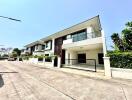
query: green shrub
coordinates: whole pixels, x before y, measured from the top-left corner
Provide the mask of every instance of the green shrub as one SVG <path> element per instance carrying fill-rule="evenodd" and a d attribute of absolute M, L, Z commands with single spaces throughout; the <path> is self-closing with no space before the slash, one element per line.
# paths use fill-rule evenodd
<path fill-rule="evenodd" d="M 37 54 L 36 56 L 35 54 L 34 58 L 38 58 Z"/>
<path fill-rule="evenodd" d="M 38 56 L 38 61 L 43 61 L 43 58 L 45 57 L 41 56 Z"/>
<path fill-rule="evenodd" d="M 29 56 L 25 56 L 21 58 L 24 60 L 29 60 Z"/>
<path fill-rule="evenodd" d="M 48 62 L 52 62 L 52 57 L 50 56 L 45 56 L 45 61 Z"/>
<path fill-rule="evenodd" d="M 20 56 L 19 61 L 22 61 L 22 58 Z"/>
<path fill-rule="evenodd" d="M 110 58 L 111 67 L 122 68 L 127 68 L 132 69 L 132 52 L 122 52 L 116 51 L 114 52 L 110 51 L 112 52 L 108 52 L 108 55 Z"/>

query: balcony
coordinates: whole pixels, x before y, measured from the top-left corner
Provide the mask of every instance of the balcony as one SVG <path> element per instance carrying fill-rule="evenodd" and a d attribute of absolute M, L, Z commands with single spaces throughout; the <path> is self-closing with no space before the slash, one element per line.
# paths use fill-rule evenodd
<path fill-rule="evenodd" d="M 34 50 L 33 55 L 38 55 L 39 56 L 44 55 L 44 51 L 35 51 Z"/>
<path fill-rule="evenodd" d="M 84 34 L 80 34 L 75 36 L 71 36 L 73 37 L 63 41 L 63 43 L 62 48 L 65 49 L 77 47 L 85 46 L 89 46 L 90 48 L 90 45 L 97 44 L 95 45 L 100 44 L 104 43 L 102 42 L 102 38 L 101 35 L 96 35 L 96 33 L 88 33 Z"/>
<path fill-rule="evenodd" d="M 28 53 L 32 53 L 31 52 L 30 50 L 25 50 L 21 52 L 22 55 L 23 53 L 23 55 Z"/>

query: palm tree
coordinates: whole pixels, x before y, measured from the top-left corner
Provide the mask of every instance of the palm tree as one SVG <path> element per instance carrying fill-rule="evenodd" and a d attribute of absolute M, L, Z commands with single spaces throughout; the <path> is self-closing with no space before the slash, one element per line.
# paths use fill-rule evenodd
<path fill-rule="evenodd" d="M 124 51 L 124 48 L 123 43 L 121 38 L 120 38 L 118 33 L 113 33 L 113 36 L 112 34 L 111 38 L 113 41 L 113 42 L 117 48 L 121 51 Z"/>

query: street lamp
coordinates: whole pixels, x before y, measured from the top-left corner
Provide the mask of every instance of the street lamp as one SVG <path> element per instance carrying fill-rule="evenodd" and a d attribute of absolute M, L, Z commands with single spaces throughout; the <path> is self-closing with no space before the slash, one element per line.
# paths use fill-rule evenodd
<path fill-rule="evenodd" d="M 2 16 L 0 16 L 1 18 L 5 18 L 11 20 L 17 21 L 21 22 L 21 20 L 16 19 L 8 17 Z"/>

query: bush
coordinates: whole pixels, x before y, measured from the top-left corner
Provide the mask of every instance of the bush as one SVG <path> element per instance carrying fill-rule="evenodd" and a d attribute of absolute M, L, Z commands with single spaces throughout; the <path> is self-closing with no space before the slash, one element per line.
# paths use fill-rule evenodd
<path fill-rule="evenodd" d="M 108 55 L 110 58 L 111 67 L 122 68 L 127 68 L 132 69 L 132 52 L 122 52 L 117 51 L 113 52 L 108 52 Z"/>
<path fill-rule="evenodd" d="M 52 62 L 52 57 L 48 56 L 45 56 L 45 62 Z"/>
<path fill-rule="evenodd" d="M 35 55 L 34 58 L 38 58 L 38 55 Z"/>
<path fill-rule="evenodd" d="M 45 57 L 41 56 L 38 56 L 38 61 L 43 61 L 43 58 Z"/>
<path fill-rule="evenodd" d="M 29 56 L 25 56 L 21 58 L 24 60 L 29 60 Z"/>
<path fill-rule="evenodd" d="M 19 61 L 22 61 L 22 58 L 20 56 Z"/>

